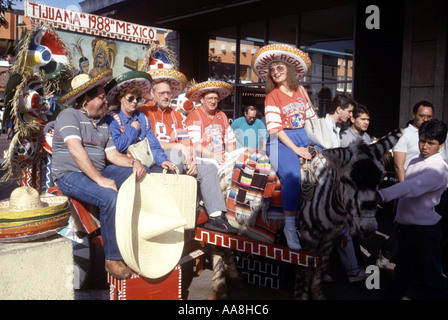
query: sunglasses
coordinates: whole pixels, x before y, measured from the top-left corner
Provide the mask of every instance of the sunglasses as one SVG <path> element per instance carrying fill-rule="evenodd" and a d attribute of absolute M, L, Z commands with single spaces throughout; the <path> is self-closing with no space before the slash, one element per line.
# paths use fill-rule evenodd
<path fill-rule="evenodd" d="M 286 69 L 287 68 L 283 65 L 277 65 L 275 66 L 270 68 L 270 70 L 269 70 L 271 74 L 277 72 L 284 72 Z"/>
<path fill-rule="evenodd" d="M 142 97 L 137 97 L 132 95 L 124 98 L 129 102 L 132 103 L 135 101 L 138 103 L 140 103 L 144 100 L 143 99 Z"/>

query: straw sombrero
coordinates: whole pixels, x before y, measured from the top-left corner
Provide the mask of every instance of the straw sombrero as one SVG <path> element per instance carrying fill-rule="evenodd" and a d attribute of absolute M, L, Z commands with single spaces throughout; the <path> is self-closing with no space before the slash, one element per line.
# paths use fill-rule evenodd
<path fill-rule="evenodd" d="M 130 176 L 123 184 L 118 192 L 116 212 L 116 235 L 118 247 L 125 262 L 133 272 L 148 278 L 155 279 L 166 275 L 176 267 L 182 255 L 184 244 L 184 229 L 191 229 L 195 228 L 196 206 L 196 178 L 187 175 L 169 174 L 163 173 L 153 173 L 146 175 L 142 181 L 136 182 L 135 173 Z"/>
<path fill-rule="evenodd" d="M 99 85 L 104 86 L 112 79 L 112 69 L 109 69 L 92 78 L 86 74 L 81 74 L 77 76 L 72 79 L 71 84 L 72 90 L 68 93 L 61 97 L 57 102 L 59 105 L 69 106 L 73 105 L 78 97 Z"/>
<path fill-rule="evenodd" d="M 186 93 L 186 97 L 194 102 L 200 102 L 201 97 L 205 94 L 211 92 L 216 92 L 219 96 L 219 101 L 225 98 L 231 94 L 234 88 L 229 84 L 225 82 L 221 81 L 205 81 L 207 82 L 202 82 L 192 86 Z"/>
<path fill-rule="evenodd" d="M 0 242 L 24 242 L 44 238 L 55 234 L 67 225 L 70 215 L 70 205 L 66 196 L 40 196 L 37 190 L 31 187 L 20 187 L 11 192 L 10 200 L 0 201 Z"/>
<path fill-rule="evenodd" d="M 172 94 L 172 98 L 179 96 L 185 88 L 187 84 L 187 79 L 185 75 L 179 71 L 173 69 L 169 69 L 166 68 L 162 69 L 152 69 L 147 71 L 151 76 L 154 82 L 154 83 L 158 83 L 162 81 L 169 81 L 171 84 Z"/>
<path fill-rule="evenodd" d="M 252 58 L 252 67 L 254 71 L 262 81 L 266 81 L 269 72 L 268 68 L 271 62 L 282 62 L 291 65 L 294 69 L 296 73 L 296 78 L 301 79 L 311 68 L 311 61 L 305 53 L 298 49 L 288 45 L 282 44 L 272 44 L 261 47 Z"/>
<path fill-rule="evenodd" d="M 117 102 L 116 98 L 119 92 L 123 89 L 131 85 L 135 85 L 139 86 L 142 90 L 142 97 L 147 100 L 151 99 L 150 98 L 150 92 L 152 84 L 152 77 L 148 73 L 141 71 L 129 71 L 116 78 L 113 79 L 106 85 L 105 90 L 107 94 L 107 98 L 109 105 L 117 105 L 118 101 Z"/>

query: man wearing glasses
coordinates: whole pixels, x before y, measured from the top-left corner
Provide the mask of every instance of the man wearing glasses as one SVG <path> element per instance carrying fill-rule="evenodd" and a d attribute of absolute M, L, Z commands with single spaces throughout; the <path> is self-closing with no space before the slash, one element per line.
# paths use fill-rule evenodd
<path fill-rule="evenodd" d="M 165 79 L 154 84 L 152 89 L 153 101 L 140 107 L 137 109 L 147 116 L 150 122 L 156 136 L 169 158 L 179 169 L 181 173 L 185 170 L 186 174 L 193 176 L 198 180 L 203 201 L 206 210 L 209 216 L 208 220 L 204 227 L 215 231 L 227 233 L 236 233 L 239 231 L 230 225 L 225 217 L 226 207 L 225 201 L 219 183 L 217 169 L 215 165 L 203 162 L 197 163 L 195 154 L 190 143 L 190 137 L 188 133 L 184 128 L 182 115 L 171 108 L 172 88 L 171 82 Z"/>
<path fill-rule="evenodd" d="M 103 119 L 107 106 L 106 94 L 103 87 L 112 76 L 112 71 L 107 71 L 92 79 L 86 74 L 79 75 L 72 80 L 72 86 L 73 90 L 59 99 L 58 104 L 70 107 L 63 110 L 57 117 L 52 145 L 52 177 L 61 192 L 65 195 L 95 206 L 99 208 L 101 231 L 106 261 L 105 266 L 106 271 L 116 278 L 121 279 L 129 278 L 131 274 L 123 260 L 117 245 L 115 229 L 115 216 L 117 193 L 121 185 L 132 173 L 136 171 L 137 179 L 143 178 L 146 173 L 144 166 L 138 161 L 134 161 L 117 150 L 111 137 L 109 128 Z"/>

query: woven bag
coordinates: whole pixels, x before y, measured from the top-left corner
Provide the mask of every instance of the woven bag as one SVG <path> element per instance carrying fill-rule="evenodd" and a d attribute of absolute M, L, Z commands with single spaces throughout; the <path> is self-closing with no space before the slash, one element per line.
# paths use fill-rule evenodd
<path fill-rule="evenodd" d="M 132 158 L 140 160 L 143 164 L 149 167 L 152 167 L 155 163 L 154 157 L 147 138 L 145 136 L 145 139 L 138 142 L 130 145 L 127 150 L 127 153 L 131 155 L 133 157 Z"/>

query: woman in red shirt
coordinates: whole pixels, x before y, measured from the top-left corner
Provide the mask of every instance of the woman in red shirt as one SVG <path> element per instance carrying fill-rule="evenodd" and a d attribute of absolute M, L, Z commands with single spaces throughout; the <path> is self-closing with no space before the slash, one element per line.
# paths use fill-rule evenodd
<path fill-rule="evenodd" d="M 312 143 L 308 138 L 304 129 L 305 121 L 316 116 L 305 89 L 301 85 L 299 81 L 311 67 L 311 61 L 301 50 L 285 45 L 268 45 L 261 48 L 254 56 L 252 64 L 255 71 L 261 79 L 266 81 L 265 115 L 269 138 L 267 144 L 267 153 L 270 159 L 272 167 L 276 170 L 281 182 L 282 204 L 285 216 L 285 223 L 284 232 L 289 248 L 298 250 L 301 248 L 296 227 L 296 217 L 298 213 L 301 187 L 301 179 L 300 158 L 312 159 L 307 147 Z"/>

